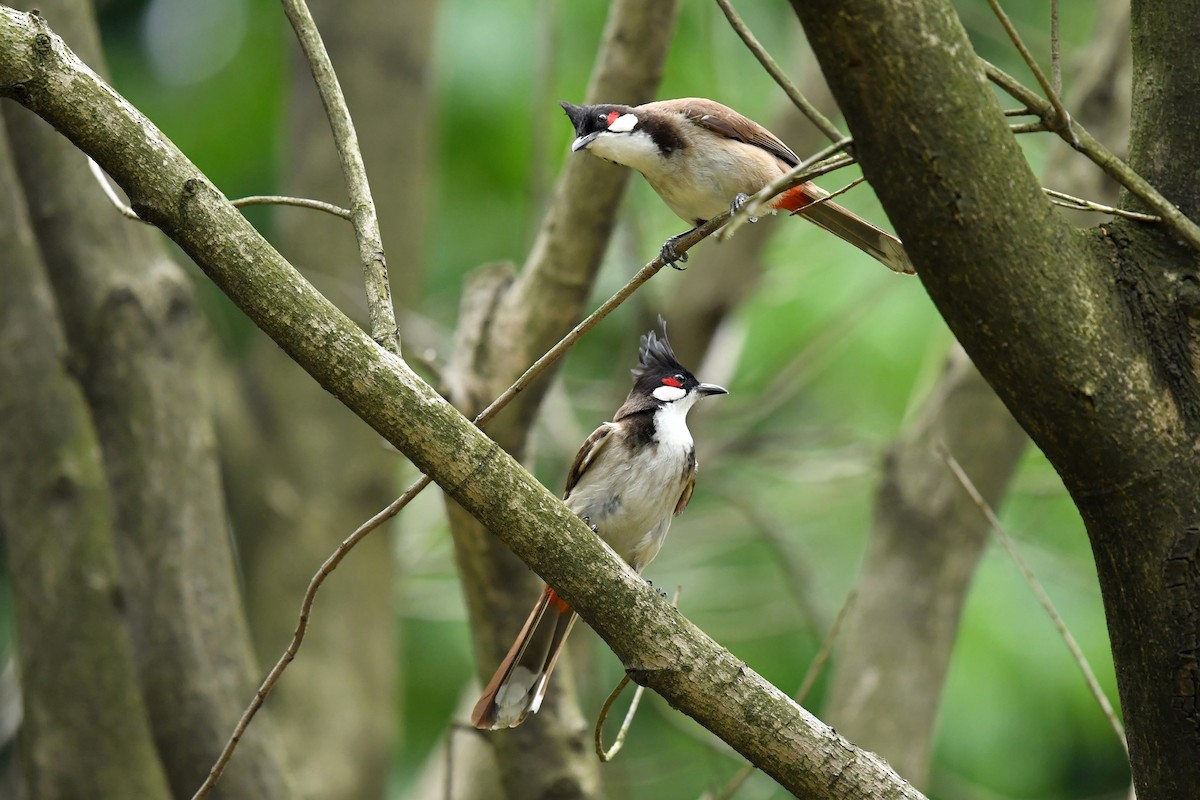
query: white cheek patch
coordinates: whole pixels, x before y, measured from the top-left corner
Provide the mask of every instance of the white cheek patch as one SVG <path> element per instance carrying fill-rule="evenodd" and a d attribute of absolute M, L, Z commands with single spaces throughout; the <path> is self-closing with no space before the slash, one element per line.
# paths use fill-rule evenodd
<path fill-rule="evenodd" d="M 608 131 L 616 133 L 626 133 L 631 131 L 635 128 L 639 121 L 636 115 L 631 113 L 627 113 L 614 120 L 608 127 Z"/>
<path fill-rule="evenodd" d="M 665 384 L 656 388 L 652 393 L 655 398 L 663 402 L 673 402 L 678 400 L 685 396 L 686 391 L 679 387 L 670 386 Z"/>

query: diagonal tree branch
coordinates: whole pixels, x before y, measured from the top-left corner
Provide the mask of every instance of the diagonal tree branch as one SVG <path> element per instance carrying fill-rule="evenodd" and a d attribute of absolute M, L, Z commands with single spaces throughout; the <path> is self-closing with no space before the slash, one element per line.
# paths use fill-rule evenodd
<path fill-rule="evenodd" d="M 822 800 L 850 792 L 859 797 L 920 798 L 879 759 L 852 746 L 699 631 L 653 591 L 554 496 L 427 386 L 396 356 L 381 348 L 299 276 L 156 128 L 80 62 L 40 21 L 0 6 L 0 95 L 19 99 L 101 164 L 133 200 L 133 207 L 176 241 L 226 294 L 307 371 L 439 483 L 446 493 L 476 516 L 553 584 L 623 659 L 632 676 L 723 738 L 791 791 Z"/>

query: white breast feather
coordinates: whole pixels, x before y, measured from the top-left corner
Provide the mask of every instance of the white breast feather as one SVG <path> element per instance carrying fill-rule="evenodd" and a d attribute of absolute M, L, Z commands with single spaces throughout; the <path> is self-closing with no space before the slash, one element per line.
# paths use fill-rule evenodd
<path fill-rule="evenodd" d="M 624 442 L 611 442 L 600 454 L 573 489 L 565 504 L 576 514 L 589 517 L 601 535 L 619 555 L 637 568 L 643 568 L 657 553 L 667 533 L 686 478 L 684 472 L 692 453 L 693 440 L 686 423 L 686 412 L 699 396 L 694 394 L 673 403 L 666 404 L 656 412 L 656 441 L 630 458 Z"/>

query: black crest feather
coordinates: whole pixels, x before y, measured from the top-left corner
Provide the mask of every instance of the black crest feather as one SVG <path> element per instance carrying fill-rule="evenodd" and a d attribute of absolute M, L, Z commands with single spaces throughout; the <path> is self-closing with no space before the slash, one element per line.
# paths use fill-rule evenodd
<path fill-rule="evenodd" d="M 661 314 L 658 318 L 661 335 L 657 334 L 655 330 L 651 330 L 642 336 L 639 352 L 639 365 L 631 371 L 635 382 L 649 374 L 669 371 L 688 372 L 679 362 L 667 338 L 666 323 Z"/>

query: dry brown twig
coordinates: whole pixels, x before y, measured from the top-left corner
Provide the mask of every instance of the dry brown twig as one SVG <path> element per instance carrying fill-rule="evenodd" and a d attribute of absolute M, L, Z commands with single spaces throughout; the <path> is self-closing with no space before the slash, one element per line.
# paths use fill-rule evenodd
<path fill-rule="evenodd" d="M 640 684 L 637 688 L 628 709 L 611 747 L 606 750 L 603 746 L 602 737 L 604 725 L 611 707 L 631 680 L 627 673 L 607 698 L 600 711 L 594 730 L 594 747 L 598 758 L 603 764 L 611 761 L 621 749 L 646 688 Z M 677 587 L 672 600 L 672 605 L 677 608 L 682 587 Z"/>
<path fill-rule="evenodd" d="M 1157 212 L 1164 224 L 1195 248 L 1200 251 L 1200 226 L 1183 214 L 1180 209 L 1164 197 L 1159 191 L 1076 122 L 1071 120 L 1071 135 L 1055 131 L 1078 151 L 1090 159 L 1111 177 Z M 1052 120 L 1056 112 L 1051 104 L 998 67 L 981 58 L 987 78 L 1044 120 Z"/>
<path fill-rule="evenodd" d="M 983 514 L 995 534 L 1007 551 L 1054 625 L 1081 671 L 1090 690 L 1128 755 L 1128 745 L 1125 731 L 1111 704 L 1100 685 L 1085 656 L 1056 609 L 1048 594 L 1024 560 L 1012 539 L 1003 528 L 993 510 L 974 485 L 959 463 L 942 442 L 937 442 L 937 450 L 964 490 Z"/>
<path fill-rule="evenodd" d="M 764 68 L 796 106 L 832 143 L 843 140 L 843 135 L 830 120 L 826 117 L 804 96 L 752 33 L 728 0 L 715 0 L 725 15 L 731 26 Z"/>
<path fill-rule="evenodd" d="M 1073 146 L 1079 147 L 1078 135 L 1073 129 L 1070 115 L 1061 100 L 1060 93 L 1046 76 L 1024 43 L 1012 22 L 1000 5 L 998 0 L 987 0 L 990 6 L 1021 56 L 1034 75 L 1053 108 L 1055 113 L 1053 120 L 1045 120 L 1054 130 L 1069 138 Z M 1056 10 L 1052 15 L 1052 41 L 1057 42 L 1057 15 Z M 1061 73 L 1058 73 L 1058 84 L 1061 85 Z"/>

